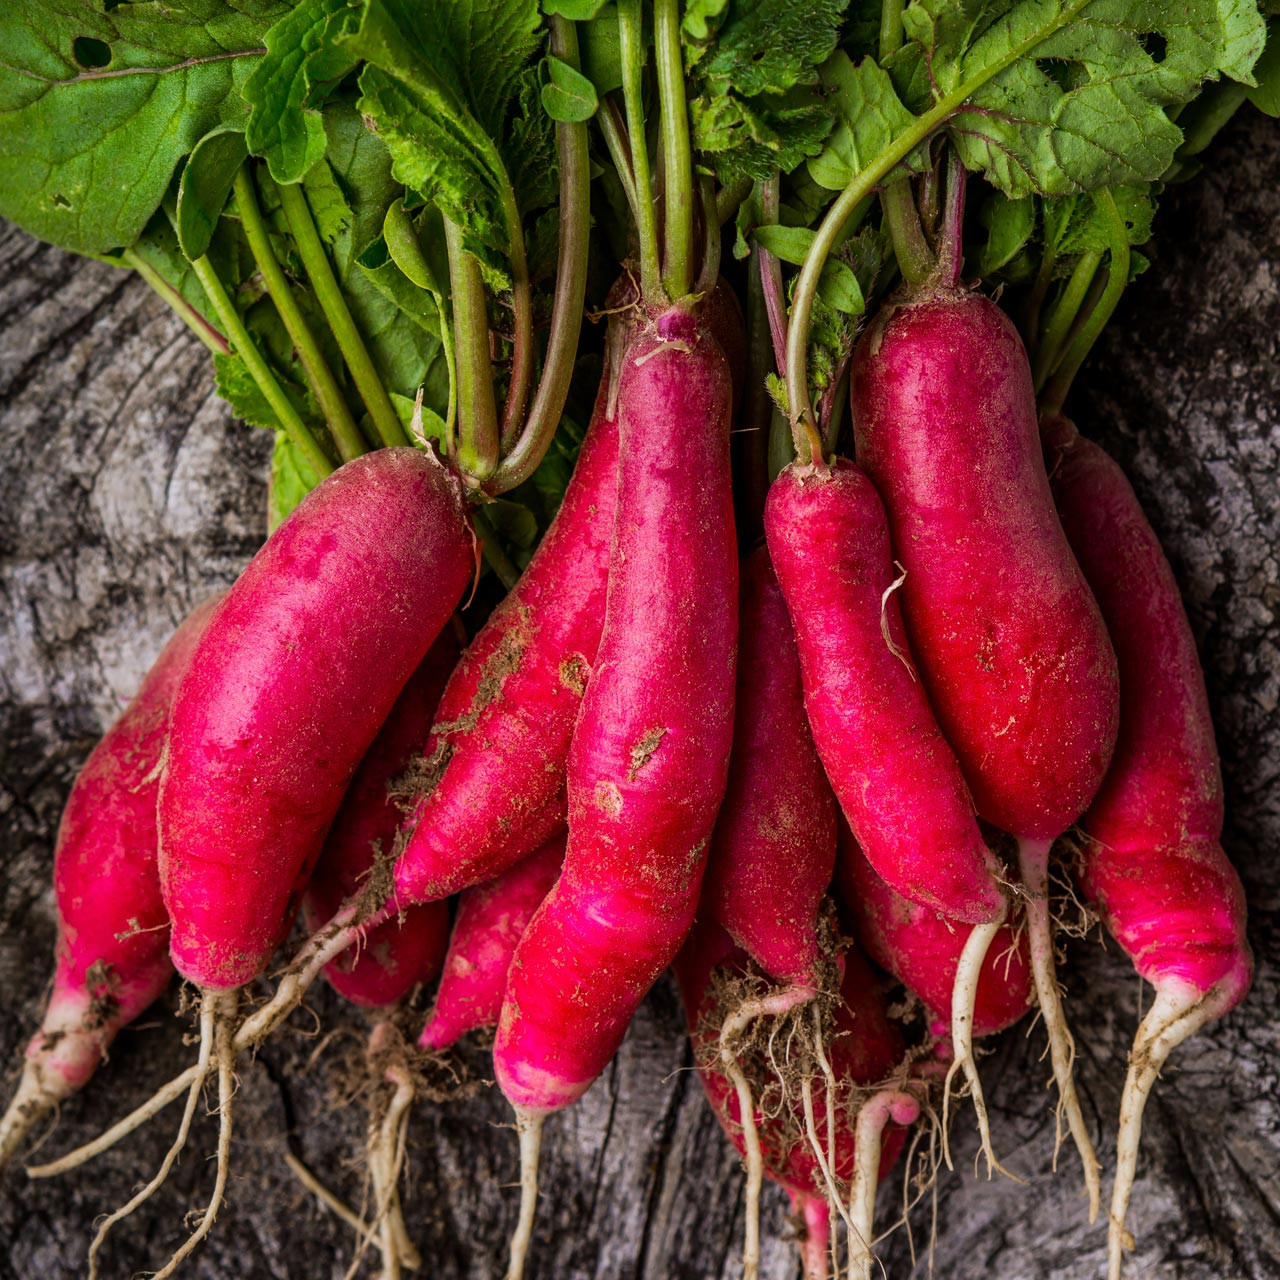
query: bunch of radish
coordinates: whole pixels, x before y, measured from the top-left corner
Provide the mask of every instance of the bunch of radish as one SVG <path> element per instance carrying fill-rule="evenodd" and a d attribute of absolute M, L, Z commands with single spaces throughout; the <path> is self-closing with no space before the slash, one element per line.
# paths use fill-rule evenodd
<path fill-rule="evenodd" d="M 951 1133 L 970 1102 L 988 1177 L 1002 1173 L 976 1043 L 1039 1010 L 1063 1121 L 1080 1156 L 1090 1224 L 1101 1208 L 1101 1165 L 1076 1093 L 1049 871 L 1069 875 L 1156 994 L 1128 1061 L 1109 1220 L 1111 1280 L 1119 1276 L 1145 1100 L 1176 1045 L 1242 1000 L 1252 976 L 1241 886 L 1222 849 L 1222 786 L 1203 678 L 1173 575 L 1120 469 L 1061 414 L 1066 389 L 1129 276 L 1127 228 L 1107 244 L 1108 276 L 1059 285 L 1047 325 L 1029 324 L 1035 367 L 1012 315 L 964 275 L 966 173 L 944 117 L 856 172 L 809 236 L 789 293 L 772 246 L 785 246 L 780 165 L 719 186 L 690 143 L 688 20 L 675 0 L 623 0 L 607 15 L 621 70 L 595 105 L 567 5 L 547 5 L 557 156 L 560 240 L 545 346 L 538 343 L 516 192 L 499 191 L 510 225 L 486 241 L 440 200 L 449 307 L 426 259 L 409 190 L 386 210 L 381 249 L 431 296 L 449 368 L 449 419 L 435 442 L 423 432 L 421 395 L 406 435 L 350 315 L 316 287 L 372 427 L 339 408 L 326 443 L 293 433 L 317 480 L 227 591 L 184 622 L 72 788 L 54 854 L 59 936 L 53 993 L 0 1129 L 0 1163 L 12 1159 L 51 1111 L 88 1081 L 118 1031 L 161 995 L 174 969 L 197 993 L 195 1062 L 96 1141 L 27 1172 L 43 1178 L 78 1166 L 185 1098 L 175 1139 L 154 1177 L 102 1222 L 88 1250 L 92 1277 L 110 1228 L 156 1192 L 181 1154 L 200 1098 L 216 1085 L 219 1133 L 213 1192 L 195 1227 L 156 1275 L 170 1276 L 214 1226 L 230 1173 L 236 1065 L 283 1025 L 319 975 L 367 1014 L 368 1195 L 361 1211 L 340 1206 L 313 1170 L 294 1170 L 357 1229 L 356 1266 L 373 1243 L 388 1279 L 421 1262 L 398 1194 L 423 1075 L 469 1033 L 493 1033 L 492 1074 L 516 1115 L 522 1171 L 507 1280 L 521 1280 L 534 1239 L 542 1126 L 581 1097 L 608 1066 L 651 987 L 674 966 L 702 1084 L 746 1171 L 743 1276 L 758 1275 L 763 1181 L 785 1187 L 797 1212 L 806 1278 L 875 1275 L 876 1186 L 902 1154 L 922 1193 L 951 1161 Z M 630 217 L 628 256 L 600 311 L 608 316 L 593 411 L 560 503 L 521 573 L 507 557 L 490 510 L 534 475 L 566 410 L 588 290 L 589 165 L 586 120 L 595 115 Z M 249 160 L 236 156 L 235 213 L 320 405 L 331 388 L 273 267 Z M 265 400 L 291 411 L 204 252 L 191 262 Z M 876 190 L 895 266 L 855 273 L 842 253 Z M 301 186 L 284 184 L 278 208 L 313 279 L 327 270 Z M 749 253 L 747 287 L 721 259 L 721 225 L 735 214 Z M 509 588 L 485 618 L 472 601 L 484 558 Z M 339 31 L 375 71 L 386 35 Z M 854 278 L 859 307 L 831 287 L 833 265 Z M 249 1001 L 282 947 L 286 950 L 266 999 Z M 440 979 L 424 1024 L 413 997 Z M 657 93 L 642 81 L 651 37 Z"/>

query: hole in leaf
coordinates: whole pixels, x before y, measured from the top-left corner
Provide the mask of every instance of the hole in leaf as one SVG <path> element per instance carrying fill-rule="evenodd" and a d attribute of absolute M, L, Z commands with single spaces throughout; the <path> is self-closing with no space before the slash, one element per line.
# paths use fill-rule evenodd
<path fill-rule="evenodd" d="M 1158 65 L 1164 61 L 1167 53 L 1167 40 L 1163 35 L 1157 32 L 1141 33 L 1138 37 L 1139 43 L 1150 58 L 1152 62 Z"/>
<path fill-rule="evenodd" d="M 59 193 L 54 193 L 51 198 L 52 203 L 59 208 L 64 209 L 71 209 L 71 203 L 66 197 Z"/>
<path fill-rule="evenodd" d="M 74 39 L 72 45 L 73 57 L 79 66 L 86 69 L 96 69 L 105 67 L 112 61 L 112 51 L 110 45 L 99 39 L 87 36 L 79 36 Z"/>
<path fill-rule="evenodd" d="M 1075 78 L 1072 73 L 1072 64 L 1060 59 L 1042 58 L 1036 60 L 1036 68 L 1065 92 L 1073 89 Z"/>

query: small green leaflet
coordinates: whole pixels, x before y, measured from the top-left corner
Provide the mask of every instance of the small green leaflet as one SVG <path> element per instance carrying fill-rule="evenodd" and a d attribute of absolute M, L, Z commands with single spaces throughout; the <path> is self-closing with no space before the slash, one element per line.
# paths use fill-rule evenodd
<path fill-rule="evenodd" d="M 142 2 L 104 7 L 89 0 L 6 0 L 0 14 L 0 213 L 39 237 L 80 253 L 100 253 L 131 245 L 155 213 L 179 163 L 206 134 L 219 125 L 243 126 L 247 114 L 240 91 L 262 53 L 265 30 L 289 9 L 285 3 L 230 3 L 225 0 L 178 3 Z"/>
<path fill-rule="evenodd" d="M 550 118 L 558 122 L 581 123 L 591 119 L 598 108 L 597 90 L 590 79 L 559 58 L 548 56 L 545 61 L 548 80 L 541 88 L 541 104 Z"/>
<path fill-rule="evenodd" d="M 273 532 L 319 482 L 318 477 L 284 431 L 276 431 L 268 483 L 268 533 Z"/>
<path fill-rule="evenodd" d="M 595 18 L 604 5 L 605 0 L 543 0 L 543 12 L 549 15 L 559 15 L 573 21 L 589 21 Z"/>
<path fill-rule="evenodd" d="M 983 277 L 994 275 L 1014 261 L 1027 245 L 1034 233 L 1036 220 L 1035 204 L 1033 199 L 1010 200 L 1001 193 L 993 192 L 990 199 L 984 204 L 981 216 L 988 235 L 978 254 L 977 261 L 978 274 Z M 1018 271 L 1015 276 L 1020 279 L 1026 273 Z"/>
<path fill-rule="evenodd" d="M 787 172 L 818 151 L 831 126 L 831 112 L 816 92 L 816 69 L 833 51 L 847 0 L 696 0 L 687 7 L 682 24 L 690 85 L 690 110 L 695 147 L 710 159 L 723 183 L 745 176 L 761 180 L 777 169 Z"/>
<path fill-rule="evenodd" d="M 1253 69 L 1257 85 L 1250 89 L 1247 96 L 1255 107 L 1272 117 L 1280 117 L 1280 22 L 1273 21 L 1269 26 L 1269 37 L 1261 57 Z"/>
<path fill-rule="evenodd" d="M 205 136 L 195 147 L 183 168 L 177 196 L 175 224 L 179 243 L 185 256 L 192 261 L 205 255 L 211 242 L 215 228 L 229 197 L 235 177 L 248 154 L 243 132 L 229 127 L 222 127 Z"/>
<path fill-rule="evenodd" d="M 279 183 L 296 183 L 324 155 L 326 139 L 316 91 L 334 85 L 353 67 L 353 58 L 338 46 L 336 39 L 354 23 L 358 0 L 304 0 L 265 34 L 266 53 L 244 86 L 244 97 L 252 109 L 245 134 L 252 154 L 266 158 L 272 178 Z"/>

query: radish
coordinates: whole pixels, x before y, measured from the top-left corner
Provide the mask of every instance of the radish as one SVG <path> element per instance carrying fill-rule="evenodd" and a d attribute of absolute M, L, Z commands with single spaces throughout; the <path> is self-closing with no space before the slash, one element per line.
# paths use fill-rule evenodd
<path fill-rule="evenodd" d="M 744 1274 L 755 1275 L 759 1260 L 759 1197 L 764 1173 L 749 1086 L 733 1047 L 762 1017 L 785 1018 L 817 998 L 822 985 L 832 985 L 819 947 L 819 913 L 835 859 L 836 804 L 813 745 L 805 714 L 799 662 L 790 620 L 765 546 L 746 556 L 741 565 L 738 665 L 733 746 L 728 784 L 715 829 L 701 901 L 703 909 L 779 986 L 745 999 L 735 1008 L 727 1008 L 720 1032 L 720 1068 L 740 1093 L 747 1169 Z M 803 1039 L 826 1032 L 803 1018 Z"/>
<path fill-rule="evenodd" d="M 956 997 L 972 1001 L 978 968 L 1008 909 L 997 879 L 998 865 L 983 841 L 958 762 L 939 729 L 912 660 L 899 613 L 885 510 L 870 479 L 853 463 L 840 459 L 789 463 L 774 482 L 766 501 L 765 528 L 778 577 L 795 628 L 808 715 L 816 747 L 849 822 L 878 873 L 905 897 L 973 927 L 965 964 L 955 973 Z M 989 1169 L 998 1167 L 991 1146 L 984 1098 L 965 1032 L 972 1018 L 963 1014 L 956 1022 L 954 1070 L 963 1070 L 970 1084 Z"/>
<path fill-rule="evenodd" d="M 833 1200 L 850 1230 L 850 1252 L 859 1258 L 859 1274 L 870 1275 L 874 1187 L 900 1154 L 908 1127 L 919 1117 L 919 1099 L 906 1089 L 874 1087 L 888 1081 L 902 1064 L 904 1048 L 896 1027 L 890 1022 L 865 959 L 853 948 L 842 955 L 844 971 L 830 1046 L 830 1085 L 819 1084 L 803 1103 L 782 1084 L 783 1098 L 768 1052 L 759 1045 L 751 1056 L 751 1071 L 762 1080 L 761 1093 L 772 1095 L 769 1112 L 759 1110 L 743 1124 L 751 1098 L 722 1071 L 721 1030 L 725 1017 L 723 980 L 745 976 L 747 956 L 716 923 L 704 922 L 698 925 L 678 956 L 675 967 L 704 1088 L 722 1126 L 745 1160 L 752 1133 L 759 1133 L 760 1157 L 769 1178 L 786 1188 L 803 1213 L 808 1229 L 804 1246 L 807 1276 L 825 1276 L 826 1243 L 830 1233 L 828 1203 Z M 830 1126 L 825 1147 L 816 1137 L 814 1114 L 819 1108 L 827 1113 Z"/>
<path fill-rule="evenodd" d="M 355 458 L 319 484 L 271 536 L 214 611 L 175 696 L 158 800 L 159 866 L 162 893 L 171 921 L 170 955 L 177 970 L 201 990 L 199 1061 L 101 1139 L 32 1173 L 43 1177 L 83 1162 L 183 1092 L 191 1102 L 216 1064 L 221 1119 L 215 1189 L 200 1223 L 158 1275 L 167 1277 L 209 1232 L 221 1203 L 227 1178 L 237 1037 L 232 1024 L 240 987 L 262 972 L 285 931 L 351 777 L 407 680 L 455 608 L 473 568 L 472 538 L 457 478 L 429 453 L 398 447 Z M 343 925 L 358 932 L 363 912 L 379 907 L 376 902 L 349 906 Z M 253 1029 L 245 1023 L 239 1034 L 252 1044 Z"/>
<path fill-rule="evenodd" d="M 58 941 L 53 989 L 40 1029 L 28 1044 L 18 1089 L 0 1123 L 0 1168 L 7 1164 L 30 1131 L 93 1076 L 119 1030 L 139 1016 L 164 990 L 174 970 L 168 956 L 169 929 L 157 872 L 156 801 L 166 725 L 173 695 L 218 599 L 198 605 L 167 642 L 129 705 L 90 754 L 69 793 L 58 831 L 54 855 L 54 889 L 58 912 Z"/>
<path fill-rule="evenodd" d="M 737 563 L 729 479 L 730 373 L 718 343 L 691 312 L 673 307 L 650 322 L 625 351 L 618 397 L 620 436 L 618 491 L 604 631 L 573 739 L 568 768 L 569 836 L 563 874 L 522 937 L 512 964 L 494 1051 L 496 1077 L 520 1118 L 523 1166 L 521 1219 L 512 1244 L 511 1277 L 520 1275 L 534 1216 L 538 1136 L 544 1116 L 578 1099 L 615 1053 L 636 1007 L 674 955 L 692 922 L 709 840 L 726 781 L 731 743 L 737 612 Z"/>
<path fill-rule="evenodd" d="M 447 1048 L 468 1032 L 497 1025 L 512 955 L 525 929 L 560 874 L 564 853 L 564 836 L 558 836 L 490 882 L 470 888 L 461 895 L 436 999 L 418 1040 L 419 1049 L 437 1051 Z"/>
<path fill-rule="evenodd" d="M 404 688 L 354 776 L 331 827 L 303 899 L 303 918 L 309 930 L 324 924 L 349 899 L 359 894 L 367 881 L 389 876 L 392 850 L 402 814 L 390 790 L 410 766 L 429 728 L 445 684 L 456 663 L 460 646 L 452 629 L 446 626 Z M 441 969 L 449 927 L 449 909 L 444 901 L 412 906 L 399 916 L 367 930 L 358 954 L 343 953 L 324 970 L 331 985 L 348 1000 L 376 1009 L 394 1005 L 418 983 L 430 981 Z"/>
<path fill-rule="evenodd" d="M 1119 701 L 1116 662 L 1101 616 L 1057 520 L 1039 447 L 1034 393 L 1025 350 L 1012 323 L 992 301 L 936 278 L 883 308 L 858 345 L 851 371 L 851 406 L 859 459 L 885 499 L 894 547 L 904 569 L 903 606 L 914 655 L 939 723 L 960 761 L 980 816 L 1017 837 L 1035 982 L 1062 1104 L 1083 1163 L 1092 1221 L 1098 1208 L 1097 1163 L 1073 1087 L 1073 1046 L 1060 1006 L 1047 897 L 1049 846 L 1081 816 L 1101 782 L 1115 742 Z"/>
<path fill-rule="evenodd" d="M 1119 738 L 1111 767 L 1084 820 L 1086 835 L 1078 864 L 1081 886 L 1141 975 L 1155 987 L 1156 998 L 1134 1037 L 1122 1103 L 1109 1231 L 1109 1275 L 1119 1280 L 1124 1250 L 1133 1244 L 1124 1224 L 1136 1171 L 1144 1106 L 1161 1068 L 1177 1045 L 1238 1004 L 1250 986 L 1253 963 L 1245 932 L 1245 897 L 1240 881 L 1220 845 L 1224 816 L 1221 774 L 1203 674 L 1176 582 L 1158 541 L 1121 469 L 1100 447 L 1081 437 L 1067 418 L 1055 413 L 1042 424 L 1054 495 L 1066 533 L 1101 609 L 1118 657 L 1122 696 Z"/>

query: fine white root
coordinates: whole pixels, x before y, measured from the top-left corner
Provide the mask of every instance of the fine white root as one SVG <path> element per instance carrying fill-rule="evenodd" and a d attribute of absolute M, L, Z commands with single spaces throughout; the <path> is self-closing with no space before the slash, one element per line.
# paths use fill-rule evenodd
<path fill-rule="evenodd" d="M 110 1231 L 116 1224 L 129 1216 L 158 1190 L 167 1179 L 173 1166 L 186 1144 L 192 1120 L 210 1069 L 217 1032 L 216 1021 L 217 1000 L 207 995 L 201 1000 L 199 1054 L 196 1066 L 197 1074 L 190 1087 L 177 1134 L 154 1177 L 123 1206 L 106 1217 L 99 1226 L 88 1252 L 88 1280 L 97 1280 L 99 1272 L 99 1253 Z"/>
<path fill-rule="evenodd" d="M 743 1280 L 757 1280 L 760 1256 L 760 1200 L 763 1182 L 764 1166 L 755 1114 L 755 1103 L 749 1083 L 739 1063 L 733 1044 L 744 1029 L 757 1019 L 766 1016 L 781 1016 L 812 997 L 812 991 L 789 988 L 784 991 L 742 1002 L 720 1027 L 719 1051 L 722 1068 L 736 1093 L 745 1151 L 744 1158 L 746 1177 L 744 1221 Z"/>
<path fill-rule="evenodd" d="M 874 1095 L 860 1108 L 857 1121 L 855 1167 L 850 1196 L 849 1215 L 854 1225 L 850 1233 L 850 1263 L 848 1274 L 851 1280 L 871 1280 L 874 1258 L 872 1247 L 875 1240 L 874 1215 L 885 1127 L 892 1121 L 905 1125 L 913 1124 L 919 1118 L 920 1108 L 917 1099 L 910 1093 L 894 1090 L 882 1090 Z"/>
<path fill-rule="evenodd" d="M 944 1159 L 949 1170 L 953 1168 L 948 1139 L 950 1099 L 954 1077 L 962 1071 L 968 1084 L 974 1107 L 989 1179 L 996 1170 L 1018 1181 L 995 1157 L 992 1146 L 987 1109 L 973 1051 L 973 1024 L 978 982 L 986 955 L 1005 920 L 1008 908 L 1006 904 L 997 920 L 974 926 L 962 951 L 953 985 L 951 1019 L 953 1060 L 944 1081 L 942 1132 Z"/>
<path fill-rule="evenodd" d="M 52 1162 L 27 1168 L 27 1175 L 34 1179 L 53 1177 L 82 1165 L 113 1146 L 188 1091 L 191 1085 L 200 1075 L 200 1068 L 197 1062 L 165 1085 L 134 1111 L 95 1139 Z"/>
<path fill-rule="evenodd" d="M 1133 1238 L 1124 1225 L 1136 1174 L 1143 1114 L 1147 1098 L 1172 1050 L 1234 1004 L 1239 989 L 1228 981 L 1202 994 L 1184 983 L 1170 983 L 1157 990 L 1157 997 L 1139 1027 L 1130 1054 L 1130 1061 L 1121 1103 L 1115 1179 L 1110 1209 L 1108 1248 L 1108 1280 L 1120 1280 L 1124 1253 L 1134 1247 Z"/>
<path fill-rule="evenodd" d="M 214 1191 L 198 1225 L 164 1267 L 154 1274 L 151 1280 L 169 1280 L 184 1261 L 209 1234 L 223 1202 L 230 1163 L 230 1149 L 233 1127 L 233 1100 L 235 1088 L 235 1057 L 233 1028 L 237 1002 L 237 992 L 227 992 L 214 995 L 206 992 L 205 1000 L 214 1002 L 217 1021 L 216 1057 L 218 1078 L 219 1133 Z"/>
<path fill-rule="evenodd" d="M 517 1225 L 511 1239 L 508 1269 L 505 1280 L 522 1280 L 526 1259 L 531 1241 L 535 1218 L 538 1187 L 538 1169 L 541 1147 L 541 1135 L 545 1115 L 516 1106 L 517 1129 L 519 1138 L 521 1165 L 521 1198 Z"/>
<path fill-rule="evenodd" d="M 829 1205 L 835 1208 L 849 1233 L 853 1233 L 856 1229 L 846 1210 L 841 1194 L 817 1131 L 811 1081 L 807 1076 L 801 1079 L 801 1094 L 808 1141 L 823 1178 L 827 1193 Z"/>
<path fill-rule="evenodd" d="M 386 1074 L 397 1088 L 378 1129 L 375 1148 L 371 1151 L 370 1162 L 375 1198 L 378 1209 L 384 1280 L 399 1280 L 404 1269 L 417 1270 L 421 1265 L 421 1259 L 411 1240 L 404 1220 L 399 1191 L 399 1181 L 404 1167 L 409 1116 L 415 1094 L 412 1079 L 402 1066 L 392 1066 Z"/>
<path fill-rule="evenodd" d="M 370 1229 L 367 1223 L 337 1195 L 320 1181 L 304 1162 L 290 1152 L 286 1152 L 284 1158 L 286 1165 L 305 1189 L 322 1205 L 359 1234 L 363 1235 Z"/>
<path fill-rule="evenodd" d="M 1073 1073 L 1075 1046 L 1062 1008 L 1057 977 L 1048 900 L 1048 856 L 1052 841 L 1018 840 L 1018 855 L 1022 882 L 1027 895 L 1026 915 L 1033 976 L 1041 1013 L 1049 1040 L 1050 1057 L 1059 1095 L 1057 1144 L 1061 1143 L 1061 1120 L 1064 1115 L 1082 1163 L 1091 1224 L 1097 1220 L 1100 1202 L 1099 1162 L 1087 1129 L 1076 1092 Z"/>

